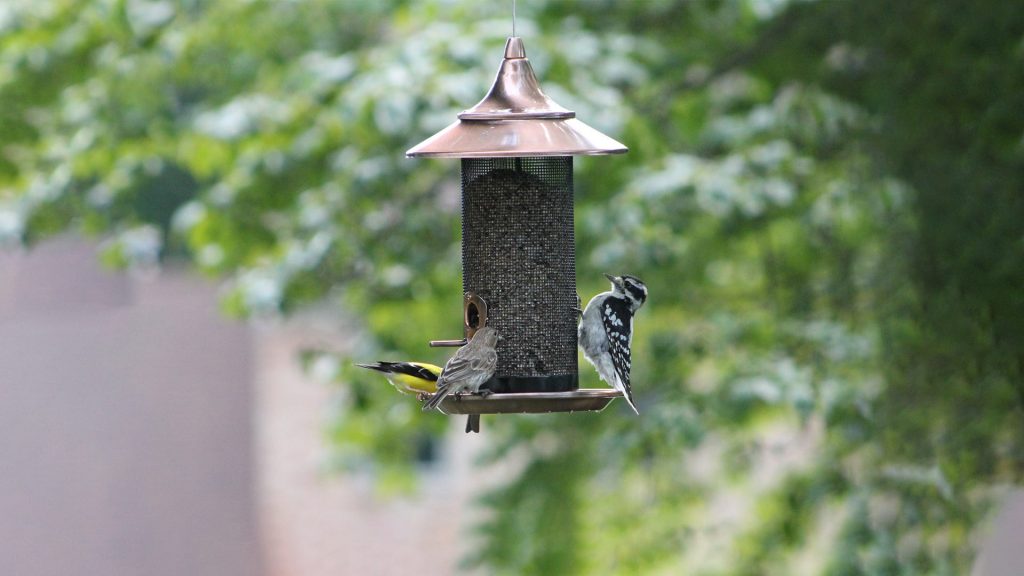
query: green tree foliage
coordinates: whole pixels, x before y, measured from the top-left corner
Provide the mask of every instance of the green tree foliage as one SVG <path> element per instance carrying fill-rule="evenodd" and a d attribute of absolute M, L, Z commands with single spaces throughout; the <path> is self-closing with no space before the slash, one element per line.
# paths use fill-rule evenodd
<path fill-rule="evenodd" d="M 633 378 L 642 418 L 615 406 L 601 414 L 490 418 L 485 432 L 491 447 L 480 465 L 513 464 L 518 473 L 480 498 L 488 513 L 466 562 L 492 573 L 603 574 L 962 574 L 969 571 L 976 529 L 1002 486 L 1020 482 L 1024 468 L 1024 58 L 1024 13 L 1008 2 L 842 1 L 628 2 L 521 2 L 518 29 L 548 94 L 632 147 L 627 156 L 576 160 L 579 291 L 586 296 L 603 288 L 600 271 L 630 272 L 647 280 L 652 299 L 638 317 Z M 230 280 L 224 307 L 233 314 L 287 313 L 309 302 L 325 302 L 351 312 L 373 338 L 358 356 L 442 360 L 423 343 L 459 330 L 458 176 L 455 162 L 406 160 L 403 151 L 449 122 L 484 93 L 511 25 L 505 4 L 442 0 L 397 1 L 19 0 L 0 9 L 0 242 L 28 244 L 67 228 L 108 236 L 107 259 L 125 265 L 151 265 L 161 258 L 187 258 L 201 270 Z M 331 430 L 342 464 L 373 464 L 385 485 L 404 487 L 417 452 L 443 429 L 443 418 L 422 414 L 374 378 L 349 369 L 350 359 L 312 353 L 312 364 L 336 373 L 345 393 Z M 600 386 L 585 369 L 583 385 Z"/>

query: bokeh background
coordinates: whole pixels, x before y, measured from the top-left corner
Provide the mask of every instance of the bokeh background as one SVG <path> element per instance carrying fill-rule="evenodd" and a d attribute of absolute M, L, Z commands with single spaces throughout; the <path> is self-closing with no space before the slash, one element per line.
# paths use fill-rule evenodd
<path fill-rule="evenodd" d="M 576 160 L 578 279 L 583 298 L 605 288 L 600 272 L 630 273 L 645 279 L 652 297 L 635 322 L 633 377 L 640 419 L 618 402 L 600 414 L 485 417 L 481 436 L 462 436 L 461 423 L 428 413 L 352 362 L 382 359 L 445 360 L 427 341 L 457 335 L 461 325 L 458 164 L 454 161 L 405 159 L 404 151 L 450 122 L 486 92 L 511 29 L 511 2 L 459 0 L 6 0 L 0 7 L 0 242 L 8 248 L 0 261 L 0 568 L 3 574 L 447 574 L 457 570 L 483 574 L 919 575 L 1019 574 L 1024 505 L 1014 491 L 1024 472 L 1024 12 L 1004 0 L 519 1 L 517 29 L 546 92 L 586 121 L 630 146 L 629 155 Z M 582 385 L 602 385 L 584 368 Z"/>

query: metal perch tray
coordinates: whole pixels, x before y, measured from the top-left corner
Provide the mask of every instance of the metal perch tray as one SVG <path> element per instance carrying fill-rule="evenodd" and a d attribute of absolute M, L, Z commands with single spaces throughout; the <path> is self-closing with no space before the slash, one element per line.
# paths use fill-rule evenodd
<path fill-rule="evenodd" d="M 447 397 L 439 406 L 440 411 L 446 414 L 552 413 L 557 412 L 599 411 L 605 408 L 611 400 L 621 397 L 622 393 L 614 389 L 581 389 L 574 391 L 565 392 L 529 393 L 495 393 L 486 397 L 475 395 L 464 395 L 460 397 Z"/>

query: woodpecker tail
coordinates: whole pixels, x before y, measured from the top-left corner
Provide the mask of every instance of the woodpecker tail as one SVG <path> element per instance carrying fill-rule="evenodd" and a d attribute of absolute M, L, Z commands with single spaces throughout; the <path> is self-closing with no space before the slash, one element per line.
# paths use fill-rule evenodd
<path fill-rule="evenodd" d="M 639 413 L 633 401 L 631 393 L 627 392 L 624 392 L 623 395 L 629 405 L 638 416 Z"/>
<path fill-rule="evenodd" d="M 634 403 L 630 387 L 628 385 L 624 385 L 622 381 L 618 378 L 616 378 L 615 386 L 618 390 L 622 392 L 623 396 L 629 405 L 637 415 L 640 415 Z"/>

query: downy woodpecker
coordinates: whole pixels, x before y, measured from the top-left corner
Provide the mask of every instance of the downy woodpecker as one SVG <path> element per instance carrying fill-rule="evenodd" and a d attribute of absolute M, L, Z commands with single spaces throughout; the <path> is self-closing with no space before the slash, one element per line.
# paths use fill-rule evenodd
<path fill-rule="evenodd" d="M 630 383 L 631 353 L 634 314 L 645 302 L 648 294 L 647 287 L 639 279 L 629 275 L 617 276 L 605 275 L 612 283 L 612 289 L 594 296 L 585 308 L 578 329 L 578 341 L 586 359 L 594 365 L 601 379 L 622 392 L 630 407 L 638 414 L 633 401 Z"/>

